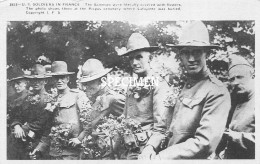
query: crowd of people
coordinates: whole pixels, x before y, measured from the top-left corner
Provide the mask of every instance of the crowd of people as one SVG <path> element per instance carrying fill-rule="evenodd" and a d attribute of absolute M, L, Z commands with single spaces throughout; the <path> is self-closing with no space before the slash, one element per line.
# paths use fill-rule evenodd
<path fill-rule="evenodd" d="M 34 65 L 29 76 L 20 71 L 16 71 L 17 75 L 13 78 L 8 80 L 12 85 L 16 92 L 13 96 L 8 98 L 8 105 L 7 110 L 8 116 L 7 159 L 23 160 L 30 159 L 61 160 L 96 159 L 158 160 L 181 159 L 255 159 L 255 122 L 254 89 L 254 67 L 249 64 L 247 60 L 238 55 L 230 55 L 230 62 L 228 68 L 228 72 L 231 91 L 229 92 L 226 86 L 212 74 L 206 64 L 206 59 L 210 50 L 219 47 L 210 43 L 208 31 L 205 25 L 200 21 L 194 21 L 183 30 L 183 34 L 179 39 L 179 44 L 168 44 L 167 46 L 177 49 L 177 54 L 184 69 L 187 78 L 183 87 L 175 100 L 173 108 L 164 104 L 168 94 L 171 89 L 167 80 L 158 75 L 158 84 L 147 87 L 134 86 L 128 87 L 126 95 L 116 92 L 107 85 L 107 75 L 113 68 L 105 68 L 101 61 L 92 58 L 87 60 L 81 68 L 81 76 L 77 81 L 79 85 L 77 89 L 71 89 L 68 85 L 71 76 L 75 72 L 69 72 L 65 61 L 54 61 L 51 66 L 51 73 L 47 72 L 45 67 L 39 64 Z M 160 47 L 150 45 L 147 39 L 139 33 L 133 33 L 130 37 L 126 46 L 127 50 L 122 56 L 128 56 L 132 70 L 137 76 L 138 81 L 155 75 L 150 66 L 152 52 L 156 51 Z M 138 123 L 139 130 L 131 131 L 129 133 L 115 135 L 111 137 L 97 130 L 103 119 L 111 115 L 118 119 L 129 120 Z M 98 155 L 83 151 L 94 145 L 83 143 L 94 138 L 99 143 L 107 140 L 107 147 L 102 147 L 102 144 L 96 144 L 103 150 Z M 57 91 L 56 95 L 46 92 L 45 87 L 49 78 L 53 79 Z M 61 133 L 66 140 L 56 140 Z M 60 134 L 53 133 L 60 129 Z M 28 90 L 29 85 L 33 90 Z"/>

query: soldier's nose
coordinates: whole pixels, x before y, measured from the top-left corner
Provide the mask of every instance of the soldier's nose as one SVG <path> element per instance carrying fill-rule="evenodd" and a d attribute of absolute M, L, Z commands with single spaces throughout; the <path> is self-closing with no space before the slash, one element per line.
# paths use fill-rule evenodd
<path fill-rule="evenodd" d="M 193 55 L 189 55 L 188 57 L 188 61 L 191 62 L 195 61 L 195 59 Z"/>

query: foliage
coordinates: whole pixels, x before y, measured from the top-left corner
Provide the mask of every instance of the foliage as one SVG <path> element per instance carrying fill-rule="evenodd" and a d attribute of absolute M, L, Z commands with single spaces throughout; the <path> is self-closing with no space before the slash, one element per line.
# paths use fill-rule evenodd
<path fill-rule="evenodd" d="M 101 159 L 102 155 L 107 154 L 105 153 L 110 152 L 123 144 L 123 138 L 124 134 L 130 134 L 140 132 L 142 131 L 141 127 L 139 123 L 129 118 L 120 117 L 116 117 L 112 115 L 107 116 L 109 117 L 104 117 L 101 122 L 94 131 L 90 134 L 84 137 L 84 138 L 81 145 L 82 152 L 81 154 L 81 158 L 86 159 Z"/>
<path fill-rule="evenodd" d="M 134 120 L 129 118 L 125 118 L 124 116 L 118 117 L 112 116 L 114 115 L 109 115 L 109 117 L 107 117 L 103 118 L 103 120 L 101 124 L 97 127 L 97 131 L 100 132 L 104 132 L 107 136 L 112 137 L 113 137 L 117 134 L 124 135 L 124 134 L 140 132 L 142 131 L 140 123 Z"/>
<path fill-rule="evenodd" d="M 99 146 L 98 142 L 97 141 L 97 136 L 93 137 L 90 135 L 89 135 L 85 137 L 84 138 L 81 145 L 81 149 L 82 151 L 80 157 L 82 159 L 101 159 L 101 155 L 104 150 L 104 149 L 102 150 Z M 102 144 L 105 145 L 106 147 L 106 144 Z"/>
<path fill-rule="evenodd" d="M 205 21 L 204 23 L 206 24 L 209 30 L 210 38 L 214 44 L 219 44 L 220 48 L 212 52 L 208 59 L 208 65 L 211 70 L 219 79 L 223 81 L 227 81 L 227 73 L 229 60 L 228 58 L 230 54 L 235 54 L 243 56 L 245 58 L 254 66 L 255 62 L 254 55 L 255 57 L 255 33 L 254 29 L 255 23 L 254 21 Z"/>
<path fill-rule="evenodd" d="M 72 137 L 70 133 L 72 125 L 70 124 L 60 124 L 62 125 L 58 125 L 51 128 L 51 133 L 49 135 L 51 138 L 51 147 L 53 147 L 58 153 L 62 154 L 64 148 L 70 146 L 69 143 L 69 139 L 72 138 Z"/>
<path fill-rule="evenodd" d="M 78 65 L 82 65 L 88 58 L 96 58 L 102 61 L 106 67 L 117 67 L 117 69 L 131 73 L 128 57 L 118 57 L 117 53 L 125 46 L 130 35 L 134 32 L 140 32 L 148 39 L 151 45 L 158 45 L 161 49 L 153 54 L 153 60 L 163 59 L 162 63 L 172 62 L 176 62 L 170 57 L 174 55 L 169 48 L 165 47 L 166 43 L 170 43 L 177 44 L 183 25 L 189 21 L 167 21 L 149 22 L 149 24 L 144 25 L 133 22 L 105 21 L 100 22 L 96 21 L 65 21 L 17 22 L 13 21 L 8 23 L 7 32 L 7 61 L 8 67 L 18 66 L 24 69 L 29 69 L 37 62 L 44 65 L 49 64 L 55 60 L 65 60 L 68 64 L 69 71 L 78 72 Z M 220 49 L 213 51 L 210 55 L 208 61 L 209 68 L 221 79 L 227 69 L 227 60 L 228 54 L 235 53 L 244 56 L 247 60 L 254 65 L 255 40 L 254 21 L 204 21 L 209 31 L 211 41 L 215 44 L 220 44 Z M 76 76 L 73 74 L 70 85 L 76 88 Z M 160 56 L 165 56 L 169 58 L 160 58 Z"/>

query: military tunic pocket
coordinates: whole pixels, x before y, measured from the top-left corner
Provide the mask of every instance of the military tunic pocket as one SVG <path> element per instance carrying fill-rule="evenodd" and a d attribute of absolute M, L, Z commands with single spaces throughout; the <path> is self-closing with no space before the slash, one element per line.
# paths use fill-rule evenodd
<path fill-rule="evenodd" d="M 60 102 L 59 107 L 62 108 L 69 108 L 73 106 L 74 104 L 75 106 L 75 100 L 73 99 L 64 99 Z"/>
<path fill-rule="evenodd" d="M 77 124 L 79 122 L 78 119 L 78 112 L 77 112 L 75 99 L 66 99 L 68 98 L 64 99 L 60 102 L 59 106 L 59 110 L 57 111 L 55 119 L 57 123 L 73 123 Z"/>
<path fill-rule="evenodd" d="M 170 129 L 172 129 L 172 133 L 173 132 L 177 134 L 194 134 L 196 130 L 199 125 L 201 114 L 203 107 L 203 103 L 202 105 L 203 98 L 200 98 L 180 97 L 178 101 L 177 107 L 174 114 L 173 120 L 174 124 L 172 122 Z"/>
<path fill-rule="evenodd" d="M 180 97 L 180 101 L 181 101 L 183 105 L 191 109 L 192 109 L 196 106 L 200 104 L 202 102 L 203 98 L 194 98 Z"/>

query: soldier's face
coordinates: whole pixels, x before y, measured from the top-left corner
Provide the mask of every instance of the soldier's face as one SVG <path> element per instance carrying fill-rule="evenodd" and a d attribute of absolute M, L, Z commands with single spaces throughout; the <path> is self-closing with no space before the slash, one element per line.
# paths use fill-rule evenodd
<path fill-rule="evenodd" d="M 195 75 L 199 73 L 201 71 L 206 68 L 206 52 L 203 48 L 197 47 L 186 47 L 182 49 L 181 49 L 179 53 L 181 61 L 185 69 L 189 75 Z"/>
<path fill-rule="evenodd" d="M 39 91 L 43 89 L 46 83 L 46 80 L 44 79 L 30 79 L 30 85 L 33 89 L 35 91 Z"/>
<path fill-rule="evenodd" d="M 16 93 L 20 93 L 25 90 L 27 85 L 27 81 L 23 79 L 19 79 L 21 80 L 15 80 L 13 84 L 14 90 L 15 88 Z"/>
<path fill-rule="evenodd" d="M 68 87 L 69 77 L 69 76 L 64 75 L 60 75 L 58 76 L 54 76 L 54 79 L 56 87 L 58 90 L 64 90 Z"/>
<path fill-rule="evenodd" d="M 131 54 L 129 58 L 130 60 L 130 64 L 133 70 L 133 72 L 137 74 L 138 75 L 142 74 L 146 74 L 150 68 L 149 61 L 150 63 L 149 55 L 150 57 L 150 53 L 149 52 L 141 51 L 136 51 L 138 52 L 133 52 L 133 54 Z"/>
<path fill-rule="evenodd" d="M 97 80 L 88 81 L 90 82 L 80 83 L 82 84 L 81 86 L 82 90 L 86 93 L 87 97 L 90 98 L 97 93 L 100 89 L 100 83 L 101 85 L 100 80 L 101 79 L 95 79 Z"/>
<path fill-rule="evenodd" d="M 232 92 L 240 95 L 245 94 L 249 94 L 254 88 L 254 82 L 251 71 L 249 70 L 252 69 L 247 66 L 239 65 L 234 67 L 229 70 L 229 78 L 230 84 L 232 88 Z"/>

